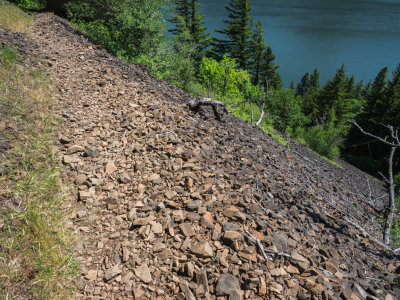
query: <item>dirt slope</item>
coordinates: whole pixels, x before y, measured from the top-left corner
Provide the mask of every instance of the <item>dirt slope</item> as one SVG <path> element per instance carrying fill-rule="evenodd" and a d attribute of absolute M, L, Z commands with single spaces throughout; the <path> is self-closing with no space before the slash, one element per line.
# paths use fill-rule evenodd
<path fill-rule="evenodd" d="M 400 299 L 399 259 L 375 244 L 365 233 L 348 225 L 342 218 L 349 218 L 374 234 L 377 227 L 373 216 L 381 211 L 385 200 L 383 187 L 378 181 L 347 165 L 342 171 L 293 142 L 286 148 L 253 127 L 226 114 L 223 122 L 218 122 L 209 110 L 190 111 L 186 104 L 192 96 L 146 74 L 140 67 L 122 62 L 90 43 L 60 19 L 50 14 L 41 14 L 35 17 L 30 44 L 24 38 L 0 30 L 0 43 L 15 43 L 26 55 L 40 57 L 40 64 L 50 75 L 59 90 L 59 113 L 65 121 L 60 132 L 60 159 L 65 166 L 64 181 L 75 183 L 78 200 L 70 224 L 79 236 L 78 255 L 83 272 L 76 282 L 78 299 L 353 299 Z"/>

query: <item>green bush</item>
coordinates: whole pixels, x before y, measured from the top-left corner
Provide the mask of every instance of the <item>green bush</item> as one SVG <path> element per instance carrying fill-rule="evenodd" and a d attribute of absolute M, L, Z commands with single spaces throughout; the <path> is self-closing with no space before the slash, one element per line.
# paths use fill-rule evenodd
<path fill-rule="evenodd" d="M 14 0 L 10 2 L 12 2 L 16 3 L 19 7 L 29 10 L 41 10 L 45 9 L 47 4 L 47 0 Z"/>
<path fill-rule="evenodd" d="M 304 139 L 308 147 L 315 151 L 319 154 L 325 156 L 330 159 L 333 159 L 339 156 L 340 151 L 339 146 L 342 140 L 341 135 L 335 128 L 331 128 L 325 129 L 322 125 L 317 125 L 307 129 L 304 133 Z"/>
<path fill-rule="evenodd" d="M 243 90 L 246 86 L 248 92 L 251 87 L 251 75 L 246 71 L 236 67 L 236 60 L 225 55 L 221 61 L 209 58 L 204 58 L 202 63 L 200 66 L 199 79 L 201 84 L 205 87 L 216 92 L 220 97 L 243 98 Z"/>

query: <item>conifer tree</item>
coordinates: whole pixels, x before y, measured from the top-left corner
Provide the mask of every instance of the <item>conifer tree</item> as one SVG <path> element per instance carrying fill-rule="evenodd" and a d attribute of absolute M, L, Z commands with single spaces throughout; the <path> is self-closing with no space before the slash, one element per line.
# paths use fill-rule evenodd
<path fill-rule="evenodd" d="M 327 83 L 320 91 L 314 102 L 314 117 L 321 120 L 326 119 L 330 111 L 333 107 L 335 109 L 336 117 L 339 121 L 344 113 L 341 103 L 345 98 L 345 81 L 346 77 L 344 64 L 337 70 L 335 75 L 333 79 L 329 80 Z"/>
<path fill-rule="evenodd" d="M 190 5 L 190 11 L 191 15 L 190 24 L 190 33 L 196 49 L 195 50 L 194 59 L 195 61 L 196 75 L 199 71 L 199 67 L 201 63 L 203 58 L 206 56 L 209 51 L 210 46 L 212 42 L 212 39 L 207 31 L 207 29 L 204 25 L 203 17 L 199 11 L 199 5 L 196 0 L 191 0 Z"/>
<path fill-rule="evenodd" d="M 298 84 L 296 88 L 296 95 L 304 96 L 310 89 L 311 87 L 311 76 L 309 72 L 306 72 L 303 76 L 301 80 Z"/>
<path fill-rule="evenodd" d="M 173 3 L 173 13 L 171 18 L 169 21 L 175 25 L 175 27 L 169 30 L 175 35 L 178 35 L 185 31 L 185 28 L 190 26 L 190 18 L 191 16 L 190 11 L 189 0 L 174 0 Z"/>
<path fill-rule="evenodd" d="M 260 83 L 260 74 L 262 66 L 263 61 L 262 60 L 263 55 L 267 47 L 264 41 L 264 32 L 261 21 L 257 21 L 253 30 L 250 42 L 249 49 L 252 54 L 252 60 L 250 70 L 250 74 L 252 75 L 253 83 L 256 85 Z"/>
<path fill-rule="evenodd" d="M 388 100 L 388 104 L 389 106 L 387 110 L 386 120 L 383 120 L 388 124 L 392 124 L 395 128 L 400 129 L 400 118 L 399 120 L 400 112 L 400 64 L 398 64 L 397 68 L 393 71 L 392 80 L 388 83 L 386 91 L 386 97 Z"/>
<path fill-rule="evenodd" d="M 214 55 L 218 58 L 222 58 L 224 54 L 229 54 L 231 57 L 236 59 L 240 68 L 247 69 L 250 57 L 249 46 L 249 39 L 251 34 L 252 24 L 253 22 L 250 13 L 251 8 L 249 0 L 230 0 L 230 4 L 225 7 L 228 12 L 228 19 L 224 21 L 226 28 L 221 30 L 216 30 L 216 32 L 221 34 L 225 37 L 221 39 L 215 39 L 214 48 Z"/>
<path fill-rule="evenodd" d="M 252 76 L 253 84 L 258 85 L 265 85 L 267 79 L 269 86 L 276 88 L 274 89 L 280 88 L 281 84 L 280 76 L 276 71 L 279 66 L 275 65 L 274 62 L 275 57 L 272 52 L 271 48 L 265 44 L 264 39 L 264 32 L 261 21 L 257 21 L 256 25 L 252 33 L 251 39 L 249 43 L 249 48 L 250 54 L 249 71 Z"/>
<path fill-rule="evenodd" d="M 188 44 L 186 47 L 191 46 L 193 49 L 193 61 L 196 74 L 198 73 L 200 64 L 201 64 L 203 57 L 205 57 L 209 47 L 211 46 L 212 39 L 206 31 L 207 29 L 204 25 L 203 18 L 200 14 L 199 9 L 199 5 L 196 0 L 174 0 L 173 15 L 170 22 L 176 25 L 171 31 L 181 42 Z M 185 40 L 181 38 L 185 36 Z"/>
<path fill-rule="evenodd" d="M 316 100 L 316 96 L 320 85 L 319 80 L 319 72 L 316 68 L 311 75 L 308 71 L 303 77 L 300 82 L 297 86 L 296 91 L 296 95 L 300 95 L 303 99 L 302 106 L 302 110 L 305 115 L 310 115 L 313 111 L 313 106 Z"/>
<path fill-rule="evenodd" d="M 383 122 L 382 117 L 388 108 L 386 103 L 386 94 L 385 96 L 387 85 L 388 67 L 383 67 L 377 75 L 371 87 L 369 94 L 366 99 L 366 105 L 364 113 L 361 117 L 362 120 L 361 123 L 362 126 L 366 127 L 366 122 L 378 124 L 377 123 Z M 367 127 L 367 130 L 377 132 L 373 130 L 378 128 L 373 128 Z M 380 132 L 376 133 L 380 135 Z"/>
<path fill-rule="evenodd" d="M 277 70 L 280 66 L 274 64 L 275 56 L 272 52 L 271 46 L 267 46 L 262 56 L 261 61 L 262 61 L 260 73 L 260 83 L 261 83 L 265 84 L 268 80 L 268 85 L 276 89 L 280 89 L 281 87 L 282 81 L 281 83 L 281 78 Z"/>
<path fill-rule="evenodd" d="M 320 87 L 320 83 L 319 79 L 320 77 L 318 69 L 316 69 L 318 68 L 314 69 L 313 74 L 311 74 L 311 76 L 310 81 L 311 79 L 310 85 L 314 92 L 316 92 Z"/>

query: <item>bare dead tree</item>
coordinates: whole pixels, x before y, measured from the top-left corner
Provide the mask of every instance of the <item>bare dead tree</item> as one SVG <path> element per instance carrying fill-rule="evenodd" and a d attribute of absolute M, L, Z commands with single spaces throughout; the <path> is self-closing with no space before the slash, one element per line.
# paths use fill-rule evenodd
<path fill-rule="evenodd" d="M 394 216 L 395 208 L 395 193 L 394 191 L 395 187 L 393 177 L 393 160 L 395 152 L 400 146 L 400 141 L 398 131 L 394 129 L 392 125 L 382 125 L 387 128 L 389 132 L 389 136 L 383 138 L 370 133 L 365 131 L 361 126 L 354 121 L 348 121 L 359 129 L 361 133 L 378 141 L 390 147 L 390 151 L 389 156 L 387 160 L 388 165 L 387 166 L 388 177 L 384 176 L 381 172 L 380 174 L 384 179 L 388 187 L 389 195 L 389 204 L 386 211 L 386 218 L 384 230 L 383 241 L 385 245 L 390 246 L 390 232 L 392 225 Z"/>

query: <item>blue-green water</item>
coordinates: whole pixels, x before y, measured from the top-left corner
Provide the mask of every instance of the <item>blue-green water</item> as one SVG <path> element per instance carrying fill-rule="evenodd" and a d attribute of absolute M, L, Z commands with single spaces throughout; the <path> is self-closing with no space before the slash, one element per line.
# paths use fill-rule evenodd
<path fill-rule="evenodd" d="M 362 80 L 366 82 L 374 79 L 376 75 L 383 66 L 388 66 L 392 71 L 400 61 L 400 0 L 251 0 L 252 9 L 251 13 L 255 20 L 261 19 L 264 26 L 266 43 L 271 46 L 276 58 L 276 63 L 280 65 L 279 70 L 286 88 L 293 79 L 296 84 L 307 71 L 312 72 L 314 68 L 319 68 L 322 84 L 334 75 L 336 71 L 344 62 L 348 75 L 354 75 L 357 81 Z M 215 36 L 214 28 L 224 28 L 223 20 L 227 15 L 224 5 L 229 3 L 229 0 L 197 0 L 209 31 Z"/>

